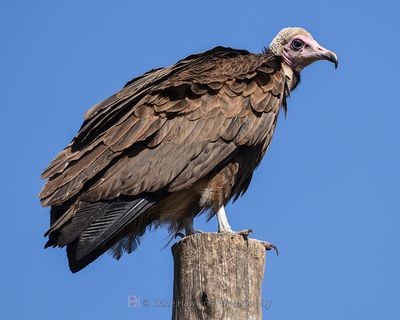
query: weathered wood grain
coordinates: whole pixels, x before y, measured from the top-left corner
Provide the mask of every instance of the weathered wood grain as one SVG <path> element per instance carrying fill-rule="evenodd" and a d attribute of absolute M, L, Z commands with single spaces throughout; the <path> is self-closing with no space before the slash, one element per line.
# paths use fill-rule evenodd
<path fill-rule="evenodd" d="M 264 273 L 266 252 L 265 247 L 256 240 L 250 239 L 245 239 L 241 236 L 233 234 L 208 233 L 190 235 L 184 238 L 172 247 L 172 251 L 174 258 L 174 302 L 172 320 L 191 320 L 204 319 L 233 320 L 237 319 L 256 320 L 262 319 L 261 290 L 262 281 Z"/>

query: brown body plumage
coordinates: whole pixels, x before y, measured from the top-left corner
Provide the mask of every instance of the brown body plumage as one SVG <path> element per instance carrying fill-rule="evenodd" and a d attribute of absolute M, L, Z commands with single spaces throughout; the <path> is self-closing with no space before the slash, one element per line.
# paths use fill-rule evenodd
<path fill-rule="evenodd" d="M 180 231 L 185 225 L 185 221 L 205 210 L 214 213 L 233 197 L 237 197 L 246 191 L 254 171 L 268 148 L 277 123 L 280 106 L 286 106 L 285 98 L 298 81 L 298 75 L 295 71 L 289 78 L 283 67 L 282 58 L 268 51 L 262 54 L 253 54 L 246 51 L 217 47 L 204 53 L 190 56 L 167 68 L 153 70 L 131 81 L 119 92 L 95 106 L 86 113 L 83 125 L 75 138 L 52 162 L 42 175 L 48 180 L 40 195 L 42 204 L 51 207 L 51 226 L 47 234 L 49 238 L 47 246 L 67 246 L 70 267 L 73 272 L 78 271 L 107 250 L 113 248 L 115 257 L 119 258 L 123 251 L 130 252 L 136 248 L 139 238 L 149 227 L 167 223 L 173 231 Z"/>

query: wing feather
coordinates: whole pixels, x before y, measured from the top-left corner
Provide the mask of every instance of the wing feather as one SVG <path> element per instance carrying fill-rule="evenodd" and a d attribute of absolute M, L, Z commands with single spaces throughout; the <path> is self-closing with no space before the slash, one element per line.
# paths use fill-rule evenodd
<path fill-rule="evenodd" d="M 144 192 L 155 192 L 162 189 L 172 192 L 188 186 L 213 171 L 222 163 L 228 161 L 240 146 L 264 143 L 262 139 L 270 139 L 273 131 L 284 87 L 283 73 L 274 56 L 265 54 L 259 55 L 227 48 L 216 48 L 203 54 L 191 56 L 170 67 L 152 71 L 131 81 L 118 93 L 100 103 L 87 112 L 81 130 L 71 143 L 50 165 L 43 175 L 48 181 L 40 195 L 43 205 L 57 205 L 78 196 L 81 201 L 98 201 L 116 198 L 121 195 L 137 195 Z"/>

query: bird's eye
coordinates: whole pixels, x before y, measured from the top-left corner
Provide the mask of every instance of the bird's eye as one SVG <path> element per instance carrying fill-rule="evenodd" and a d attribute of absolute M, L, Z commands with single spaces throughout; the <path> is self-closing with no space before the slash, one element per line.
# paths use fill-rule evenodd
<path fill-rule="evenodd" d="M 303 42 L 297 39 L 293 41 L 291 45 L 291 46 L 294 50 L 298 50 L 302 48 L 303 46 Z"/>

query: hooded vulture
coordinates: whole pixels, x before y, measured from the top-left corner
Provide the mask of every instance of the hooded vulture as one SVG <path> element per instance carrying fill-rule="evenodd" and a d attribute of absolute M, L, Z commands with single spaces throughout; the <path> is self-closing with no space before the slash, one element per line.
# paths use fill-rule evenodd
<path fill-rule="evenodd" d="M 47 181 L 40 194 L 42 206 L 51 206 L 50 228 L 45 235 L 49 237 L 45 247 L 66 247 L 71 272 L 78 272 L 109 249 L 118 260 L 124 251 L 130 253 L 138 246 L 140 237 L 150 228 L 166 224 L 173 233 L 185 230 L 187 235 L 193 233 L 193 218 L 202 212 L 209 211 L 210 217 L 217 213 L 219 232 L 232 232 L 223 208 L 231 199 L 235 200 L 247 190 L 253 174 L 270 145 L 281 107 L 286 110 L 286 98 L 300 81 L 300 71 L 312 62 L 323 59 L 338 64 L 336 55 L 318 44 L 308 32 L 301 28 L 284 28 L 273 40 L 268 48 L 259 54 L 225 47 L 218 47 L 202 53 L 191 55 L 168 67 L 152 70 L 128 82 L 122 90 L 94 106 L 86 112 L 83 124 L 71 143 L 52 161 L 42 175 Z"/>

